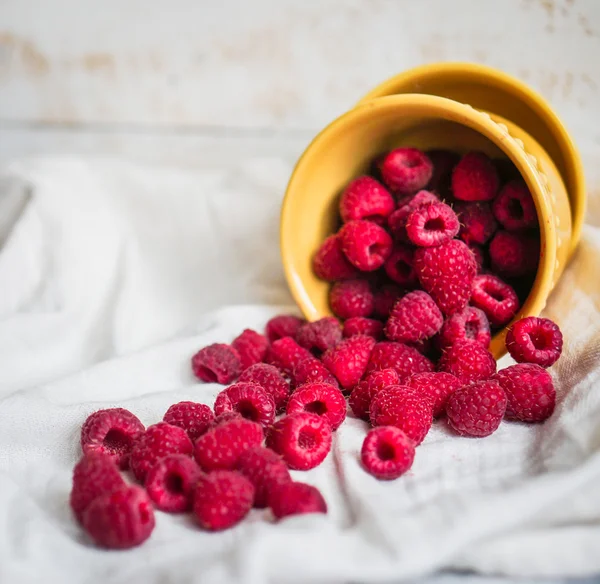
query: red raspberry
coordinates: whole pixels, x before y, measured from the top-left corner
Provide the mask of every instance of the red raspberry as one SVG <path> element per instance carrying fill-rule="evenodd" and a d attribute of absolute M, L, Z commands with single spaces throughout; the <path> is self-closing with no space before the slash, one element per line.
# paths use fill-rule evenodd
<path fill-rule="evenodd" d="M 438 149 L 436 150 L 430 150 L 426 152 L 433 165 L 433 173 L 427 187 L 430 190 L 442 193 L 447 192 L 450 188 L 451 177 L 453 169 L 460 160 L 460 155 L 448 150 Z"/>
<path fill-rule="evenodd" d="M 99 496 L 113 492 L 123 487 L 125 483 L 113 459 L 110 455 L 100 452 L 91 452 L 83 457 L 75 466 L 73 472 L 73 483 L 70 498 L 70 505 L 78 521 L 82 522 L 84 512 L 91 503 Z"/>
<path fill-rule="evenodd" d="M 485 259 L 484 252 L 481 247 L 476 245 L 472 244 L 468 246 L 472 253 L 476 263 L 477 267 L 477 273 L 481 273 L 483 269 L 485 263 Z"/>
<path fill-rule="evenodd" d="M 369 431 L 364 440 L 361 451 L 361 461 L 367 472 L 381 480 L 389 480 L 396 479 L 411 468 L 415 454 L 415 447 L 413 441 L 399 428 L 392 426 L 380 426 Z"/>
<path fill-rule="evenodd" d="M 295 385 L 297 388 L 305 384 L 316 382 L 332 385 L 337 388 L 339 387 L 338 382 L 322 362 L 315 358 L 311 359 L 306 359 L 298 364 L 294 371 L 293 378 Z"/>
<path fill-rule="evenodd" d="M 388 225 L 391 232 L 395 239 L 399 241 L 409 241 L 406 229 L 407 220 L 410 214 L 421 206 L 439 201 L 435 194 L 425 190 L 421 190 L 417 194 L 407 196 L 398 201 L 398 208 L 388 217 Z"/>
<path fill-rule="evenodd" d="M 457 342 L 445 350 L 438 363 L 439 370 L 455 375 L 461 382 L 466 383 L 486 379 L 492 376 L 496 371 L 496 361 L 489 351 L 478 342 L 469 340 L 466 340 Z"/>
<path fill-rule="evenodd" d="M 122 408 L 111 408 L 96 411 L 87 418 L 81 429 L 81 446 L 84 454 L 99 452 L 110 455 L 116 464 L 123 469 L 128 469 L 130 455 L 133 444 L 145 430 L 144 426 L 134 414 Z"/>
<path fill-rule="evenodd" d="M 392 249 L 392 238 L 383 227 L 369 221 L 360 220 L 346 223 L 339 232 L 342 250 L 352 265 L 362 271 L 371 272 L 381 267 L 389 256 Z"/>
<path fill-rule="evenodd" d="M 545 367 L 549 367 L 555 363 L 561 355 L 563 343 L 562 333 L 557 325 L 549 319 L 533 317 L 526 317 L 516 322 L 509 330 L 506 337 L 506 347 L 513 359 L 520 363 L 533 363 Z"/>
<path fill-rule="evenodd" d="M 392 196 L 383 185 L 373 178 L 368 176 L 361 176 L 350 183 L 346 188 L 342 194 L 340 202 L 340 214 L 343 222 L 363 219 L 378 222 L 383 221 L 395 209 L 395 202 Z"/>
<path fill-rule="evenodd" d="M 363 317 L 354 317 L 345 321 L 343 328 L 343 337 L 347 338 L 358 335 L 367 335 L 379 340 L 383 337 L 383 325 L 380 321 Z"/>
<path fill-rule="evenodd" d="M 263 361 L 266 355 L 269 344 L 266 337 L 250 329 L 245 329 L 231 344 L 232 348 L 236 350 L 240 357 L 242 371 L 255 364 Z"/>
<path fill-rule="evenodd" d="M 341 246 L 341 242 L 338 234 L 333 234 L 325 239 L 313 259 L 313 269 L 318 278 L 323 280 L 332 282 L 356 277 L 358 271 L 348 260 L 342 251 Z"/>
<path fill-rule="evenodd" d="M 291 482 L 290 474 L 286 465 L 280 455 L 276 454 L 273 450 L 261 447 L 257 447 L 246 451 L 239 457 L 237 468 L 253 485 L 255 489 L 254 506 L 258 508 L 266 508 L 269 504 L 270 494 L 272 490 L 285 483 Z"/>
<path fill-rule="evenodd" d="M 155 520 L 152 504 L 144 490 L 138 486 L 128 485 L 110 493 L 106 493 L 96 498 L 89 506 L 83 515 L 83 526 L 87 533 L 97 545 L 110 549 L 125 549 L 138 546 L 149 538 L 155 526 Z"/>
<path fill-rule="evenodd" d="M 506 368 L 498 372 L 492 379 L 498 382 L 507 395 L 506 418 L 527 422 L 542 422 L 551 416 L 555 408 L 556 394 L 552 378 L 546 370 L 535 364 L 518 364 Z"/>
<path fill-rule="evenodd" d="M 511 320 L 516 314 L 520 306 L 518 296 L 511 286 L 507 284 L 495 276 L 488 274 L 483 274 L 475 277 L 472 286 L 472 294 L 471 301 L 474 306 L 482 310 L 486 315 L 491 325 L 497 327 L 502 326 Z"/>
<path fill-rule="evenodd" d="M 482 245 L 488 242 L 496 230 L 498 226 L 488 202 L 474 202 L 470 203 L 462 202 L 455 203 L 454 209 L 460 222 L 460 229 L 459 236 L 463 241 L 469 245 L 475 244 Z"/>
<path fill-rule="evenodd" d="M 193 490 L 201 474 L 201 470 L 193 459 L 185 455 L 175 454 L 161 459 L 151 468 L 146 477 L 145 484 L 146 491 L 157 509 L 165 512 L 180 513 L 187 511 L 191 508 Z"/>
<path fill-rule="evenodd" d="M 415 253 L 415 268 L 420 282 L 423 287 L 432 297 L 445 315 L 451 315 L 464 309 L 470 299 L 472 282 L 477 272 L 477 266 L 473 255 L 467 246 L 462 241 L 454 240 L 434 248 L 419 248 Z"/>
<path fill-rule="evenodd" d="M 493 204 L 493 212 L 495 216 L 505 229 L 511 231 L 536 227 L 538 223 L 537 215 L 533 199 L 526 185 L 522 179 L 518 179 L 507 183 L 500 191 Z"/>
<path fill-rule="evenodd" d="M 346 339 L 339 343 L 335 348 L 331 349 L 324 354 L 322 358 L 322 362 L 337 379 L 343 389 L 350 389 L 359 382 L 366 370 L 375 341 L 372 337 L 364 335 L 358 335 Z"/>
<path fill-rule="evenodd" d="M 305 321 L 297 316 L 291 315 L 279 315 L 269 320 L 266 325 L 266 335 L 270 344 L 284 337 L 295 337 L 297 330 Z"/>
<path fill-rule="evenodd" d="M 499 426 L 505 413 L 507 402 L 506 394 L 497 381 L 489 380 L 474 382 L 459 389 L 452 393 L 448 399 L 446 410 L 448 424 L 453 430 L 462 435 L 478 437 L 484 437 L 493 433 Z"/>
<path fill-rule="evenodd" d="M 418 283 L 418 279 L 414 269 L 414 250 L 407 245 L 396 243 L 390 255 L 384 265 L 385 272 L 392 281 L 408 288 L 414 288 Z"/>
<path fill-rule="evenodd" d="M 406 227 L 407 234 L 412 243 L 418 246 L 425 247 L 438 246 L 451 240 L 458 234 L 460 227 L 458 219 L 452 208 L 445 204 L 440 202 L 426 204 L 413 211 L 407 218 Z"/>
<path fill-rule="evenodd" d="M 502 231 L 498 231 L 492 240 L 489 247 L 489 251 L 491 263 L 493 270 L 508 277 L 514 277 L 523 275 L 536 270 L 540 253 L 540 244 L 538 235 L 530 235 L 525 233 Z"/>
<path fill-rule="evenodd" d="M 403 292 L 398 286 L 391 284 L 382 286 L 382 287 L 374 293 L 373 298 L 374 303 L 373 312 L 374 316 L 381 318 L 387 319 L 396 301 L 402 296 Z"/>
<path fill-rule="evenodd" d="M 162 422 L 147 427 L 146 432 L 139 437 L 132 448 L 130 461 L 131 469 L 136 479 L 143 483 L 149 470 L 161 459 L 171 454 L 182 454 L 191 456 L 193 451 L 193 445 L 185 429 Z"/>
<path fill-rule="evenodd" d="M 447 348 L 457 342 L 465 340 L 472 340 L 477 342 L 487 349 L 491 341 L 490 325 L 486 316 L 482 310 L 472 306 L 468 306 L 462 311 L 454 314 L 446 319 L 441 329 L 438 339 L 439 346 L 442 350 Z"/>
<path fill-rule="evenodd" d="M 297 470 L 308 470 L 316 467 L 323 461 L 331 449 L 332 437 L 331 426 L 325 417 L 306 412 L 299 412 L 285 417 L 276 422 L 271 428 L 267 437 L 267 446 L 282 456 L 289 468 Z"/>
<path fill-rule="evenodd" d="M 325 351 L 335 346 L 342 338 L 342 329 L 338 320 L 332 317 L 325 317 L 316 321 L 303 324 L 298 330 L 296 336 L 296 340 L 298 344 L 312 352 L 315 356 L 319 356 Z"/>
<path fill-rule="evenodd" d="M 434 370 L 433 363 L 414 348 L 401 343 L 389 342 L 380 342 L 375 345 L 371 354 L 370 360 L 365 373 L 369 374 L 375 371 L 391 368 L 397 372 L 400 384 L 404 383 L 411 375 Z"/>
<path fill-rule="evenodd" d="M 452 189 L 454 198 L 465 201 L 487 201 L 492 200 L 498 191 L 499 183 L 498 175 L 495 167 L 491 160 L 483 152 L 470 152 L 464 156 L 455 168 L 452 175 Z"/>
<path fill-rule="evenodd" d="M 266 426 L 270 425 L 275 419 L 275 403 L 271 395 L 260 386 L 252 383 L 243 382 L 240 382 L 227 388 L 218 394 L 214 405 L 214 411 L 216 415 L 231 411 L 236 411 L 244 418 L 260 424 Z"/>
<path fill-rule="evenodd" d="M 433 300 L 425 291 L 415 291 L 406 295 L 397 302 L 392 310 L 389 318 L 385 327 L 385 333 L 388 338 L 394 341 L 405 342 L 416 342 L 431 337 L 439 331 L 444 321 L 443 315 Z"/>
<path fill-rule="evenodd" d="M 245 418 L 235 417 L 231 419 L 223 420 L 210 429 L 195 442 L 194 455 L 200 467 L 206 471 L 211 471 L 221 469 L 229 470 L 235 467 L 241 455 L 244 451 L 261 445 L 263 438 L 262 426 Z"/>
<path fill-rule="evenodd" d="M 274 489 L 270 500 L 270 504 L 273 514 L 276 519 L 281 519 L 288 516 L 313 513 L 327 513 L 327 505 L 319 490 L 315 486 L 300 482 L 290 482 L 280 485 L 278 488 Z"/>
<path fill-rule="evenodd" d="M 314 357 L 309 351 L 298 345 L 294 339 L 290 337 L 284 337 L 273 342 L 270 348 L 266 359 L 271 364 L 275 366 L 286 374 L 291 376 L 295 368 L 302 360 Z"/>
<path fill-rule="evenodd" d="M 194 491 L 193 500 L 193 511 L 200 526 L 207 530 L 218 531 L 230 528 L 240 522 L 252 508 L 255 492 L 253 485 L 247 478 L 238 472 L 223 470 L 219 470 L 201 476 Z"/>
<path fill-rule="evenodd" d="M 453 375 L 443 372 L 430 372 L 413 375 L 408 381 L 407 385 L 415 390 L 432 405 L 433 417 L 440 417 L 445 411 L 446 405 L 448 398 L 451 394 L 462 386 L 461 381 Z"/>
<path fill-rule="evenodd" d="M 291 396 L 287 406 L 287 414 L 290 415 L 299 412 L 307 412 L 316 414 L 325 418 L 331 426 L 332 430 L 336 430 L 342 423 L 346 416 L 346 401 L 341 391 L 337 388 L 331 385 L 324 383 L 308 383 L 297 389 Z"/>
<path fill-rule="evenodd" d="M 369 411 L 372 399 L 381 390 L 391 385 L 397 385 L 399 382 L 399 377 L 397 373 L 394 369 L 385 369 L 380 371 L 375 371 L 367 376 L 359 383 L 353 389 L 349 399 L 349 404 L 355 416 L 365 420 L 369 420 Z"/>
<path fill-rule="evenodd" d="M 392 385 L 381 390 L 373 397 L 370 408 L 370 419 L 373 426 L 395 426 L 401 430 L 417 445 L 421 443 L 431 427 L 433 419 L 431 404 L 413 389 L 402 385 Z"/>
<path fill-rule="evenodd" d="M 374 306 L 374 297 L 369 284 L 366 280 L 349 280 L 335 283 L 330 290 L 329 300 L 332 311 L 339 317 L 343 319 L 347 319 L 360 316 L 367 317 L 373 312 Z"/>
<path fill-rule="evenodd" d="M 242 370 L 240 355 L 233 347 L 225 344 L 216 343 L 203 348 L 193 356 L 191 362 L 193 371 L 196 377 L 204 382 L 213 383 L 228 384 L 234 381 L 238 377 Z"/>
<path fill-rule="evenodd" d="M 397 148 L 389 153 L 383 160 L 380 167 L 382 176 L 385 183 L 392 191 L 401 194 L 409 194 L 414 193 L 425 187 L 432 177 L 433 171 L 433 164 L 423 152 L 414 148 Z"/>
<path fill-rule="evenodd" d="M 281 373 L 276 367 L 266 364 L 257 364 L 252 366 L 242 373 L 238 381 L 239 382 L 253 383 L 262 387 L 266 392 L 270 394 L 274 401 L 277 409 L 283 408 L 287 402 L 290 392 L 290 386 Z"/>
<path fill-rule="evenodd" d="M 207 405 L 188 401 L 183 401 L 169 407 L 162 420 L 170 425 L 179 427 L 185 430 L 192 441 L 193 442 L 207 430 L 214 417 L 212 410 Z"/>

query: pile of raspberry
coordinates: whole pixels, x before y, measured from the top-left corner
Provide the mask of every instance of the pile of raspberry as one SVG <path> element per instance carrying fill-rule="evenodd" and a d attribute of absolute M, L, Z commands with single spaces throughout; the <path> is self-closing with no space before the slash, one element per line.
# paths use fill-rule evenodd
<path fill-rule="evenodd" d="M 226 385 L 212 406 L 185 401 L 170 406 L 161 421 L 146 428 L 134 414 L 122 408 L 102 409 L 90 415 L 81 428 L 82 457 L 74 469 L 70 503 L 76 518 L 96 545 L 119 550 L 139 545 L 149 537 L 155 527 L 155 511 L 192 514 L 200 528 L 212 531 L 233 527 L 254 508 L 268 508 L 267 516 L 279 520 L 292 515 L 327 512 L 327 504 L 317 488 L 293 478 L 289 471 L 307 471 L 320 465 L 331 451 L 332 435 L 345 420 L 349 406 L 352 415 L 369 423 L 359 458 L 365 470 L 379 480 L 397 479 L 412 467 L 416 449 L 439 417 L 458 435 L 484 437 L 494 433 L 504 418 L 521 422 L 543 422 L 554 412 L 556 397 L 552 378 L 546 370 L 560 357 L 563 337 L 557 325 L 546 318 L 527 317 L 511 325 L 505 345 L 517 364 L 496 372 L 496 361 L 488 350 L 493 328 L 506 324 L 517 312 L 520 303 L 513 286 L 485 269 L 487 252 L 496 273 L 531 278 L 540 251 L 535 247 L 512 247 L 505 242 L 537 239 L 529 195 L 521 182 L 512 180 L 499 189 L 499 167 L 481 153 L 469 153 L 459 160 L 452 153 L 397 149 L 376 162 L 386 187 L 372 177 L 359 177 L 343 192 L 340 207 L 344 227 L 324 242 L 315 259 L 316 274 L 334 282 L 330 300 L 335 315 L 311 323 L 292 315 L 280 315 L 268 321 L 264 334 L 247 328 L 229 344 L 219 342 L 200 349 L 191 359 L 192 372 L 201 381 Z M 495 234 L 487 250 L 480 247 Z M 497 232 L 497 220 L 505 229 Z"/>

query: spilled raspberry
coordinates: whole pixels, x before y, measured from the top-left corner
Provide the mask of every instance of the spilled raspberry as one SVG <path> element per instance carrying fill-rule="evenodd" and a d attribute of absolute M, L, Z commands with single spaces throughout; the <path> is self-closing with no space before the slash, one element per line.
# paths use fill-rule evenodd
<path fill-rule="evenodd" d="M 267 427 L 275 420 L 275 403 L 271 395 L 260 386 L 256 384 L 245 382 L 239 382 L 221 391 L 218 395 L 215 401 L 214 408 L 215 415 L 219 415 L 226 412 L 234 411 L 239 413 L 244 418 Z"/>
<path fill-rule="evenodd" d="M 202 381 L 210 383 L 214 383 L 227 384 L 232 382 L 238 377 L 242 370 L 241 360 L 237 351 L 231 346 L 224 344 L 217 343 L 203 348 L 193 356 L 191 361 L 192 369 L 196 377 Z"/>
<path fill-rule="evenodd" d="M 415 450 L 414 442 L 399 428 L 392 426 L 380 426 L 369 431 L 364 440 L 361 450 L 361 461 L 366 471 L 380 480 L 389 480 L 396 479 L 410 469 L 414 460 Z"/>
<path fill-rule="evenodd" d="M 322 416 L 328 421 L 331 426 L 332 430 L 336 430 L 342 423 L 346 416 L 346 401 L 342 393 L 337 387 L 324 383 L 308 383 L 295 390 L 287 404 L 287 415 L 299 412 L 308 412 Z"/>
<path fill-rule="evenodd" d="M 515 322 L 506 335 L 506 347 L 512 357 L 519 363 L 532 363 L 545 367 L 549 367 L 555 363 L 561 355 L 563 343 L 562 333 L 557 325 L 549 319 L 534 317 L 527 317 Z"/>

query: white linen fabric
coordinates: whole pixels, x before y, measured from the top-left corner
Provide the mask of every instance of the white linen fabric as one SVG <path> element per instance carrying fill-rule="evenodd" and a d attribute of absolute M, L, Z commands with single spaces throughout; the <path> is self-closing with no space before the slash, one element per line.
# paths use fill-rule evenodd
<path fill-rule="evenodd" d="M 278 251 L 278 213 L 291 165 L 278 159 L 255 159 L 227 171 L 191 171 L 139 166 L 119 161 L 64 159 L 18 161 L 5 168 L 0 179 L 0 455 L 0 583 L 218 583 L 397 582 L 443 569 L 472 570 L 486 574 L 537 577 L 589 575 L 600 571 L 600 228 L 586 227 L 582 243 L 549 302 L 545 313 L 559 323 L 566 337 L 564 356 L 552 369 L 560 400 L 555 415 L 544 425 L 503 424 L 495 434 L 482 440 L 455 437 L 438 422 L 419 448 L 412 471 L 398 481 L 378 482 L 360 468 L 358 454 L 367 425 L 350 417 L 336 433 L 333 450 L 320 468 L 293 476 L 320 487 L 329 506 L 329 515 L 296 517 L 275 525 L 267 511 L 255 511 L 235 529 L 216 534 L 202 532 L 190 518 L 157 513 L 157 526 L 149 542 L 128 552 L 106 552 L 91 545 L 72 517 L 67 503 L 72 469 L 80 454 L 79 427 L 88 414 L 101 407 L 127 407 L 147 425 L 159 421 L 169 405 L 185 399 L 212 403 L 221 386 L 196 383 L 189 368 L 189 358 L 198 348 L 213 342 L 229 342 L 244 328 L 262 329 L 271 315 L 294 310 L 283 276 Z"/>

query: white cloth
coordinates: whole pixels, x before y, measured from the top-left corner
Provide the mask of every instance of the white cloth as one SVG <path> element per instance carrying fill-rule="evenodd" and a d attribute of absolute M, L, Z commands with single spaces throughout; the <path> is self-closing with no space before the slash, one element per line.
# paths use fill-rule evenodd
<path fill-rule="evenodd" d="M 333 450 L 321 467 L 294 477 L 319 486 L 329 504 L 329 515 L 296 517 L 275 525 L 265 512 L 255 511 L 235 529 L 215 535 L 203 532 L 188 518 L 157 513 L 157 526 L 149 542 L 128 552 L 106 552 L 93 547 L 73 520 L 67 504 L 72 467 L 80 455 L 78 434 L 81 423 L 94 409 L 119 405 L 132 410 L 146 425 L 160 420 L 168 405 L 187 398 L 212 404 L 220 386 L 197 384 L 189 371 L 189 358 L 196 349 L 213 342 L 228 342 L 245 327 L 261 329 L 270 316 L 293 307 L 283 279 L 278 250 L 278 211 L 290 166 L 279 160 L 253 160 L 231 172 L 188 172 L 135 166 L 117 162 L 61 159 L 19 162 L 6 169 L 0 182 L 0 357 L 0 582 L 179 583 L 219 583 L 396 582 L 444 568 L 523 576 L 584 575 L 600 571 L 600 281 L 600 229 L 586 227 L 582 244 L 547 306 L 547 314 L 561 324 L 566 340 L 564 356 L 553 369 L 560 399 L 556 414 L 544 425 L 503 424 L 495 434 L 482 440 L 454 437 L 438 422 L 419 448 L 412 471 L 395 482 L 378 482 L 361 469 L 357 457 L 367 426 L 350 417 L 336 434 Z"/>

